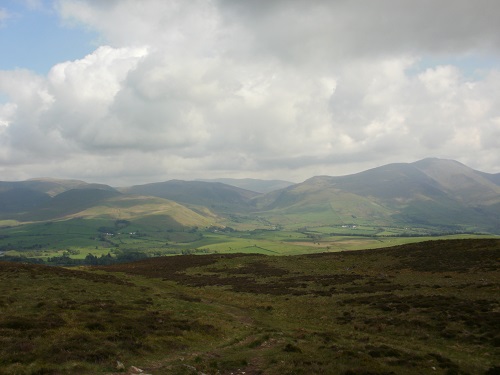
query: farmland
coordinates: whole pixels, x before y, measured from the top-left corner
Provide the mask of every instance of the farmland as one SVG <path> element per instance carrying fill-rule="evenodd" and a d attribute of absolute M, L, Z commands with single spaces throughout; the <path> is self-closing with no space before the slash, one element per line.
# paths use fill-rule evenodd
<path fill-rule="evenodd" d="M 203 254 L 218 253 L 257 253 L 269 255 L 290 255 L 376 248 L 440 238 L 475 238 L 496 237 L 491 235 L 469 234 L 455 234 L 431 236 L 429 230 L 422 228 L 355 226 L 340 225 L 332 226 L 304 227 L 295 229 L 284 229 L 267 223 L 259 226 L 249 222 L 230 222 L 237 230 L 224 225 L 201 228 L 197 227 L 177 228 L 153 222 L 102 219 L 96 218 L 77 218 L 68 220 L 42 222 L 20 225 L 5 225 L 0 228 L 0 250 L 6 258 L 28 261 L 48 262 L 52 258 L 66 257 L 57 264 L 63 264 L 64 259 L 83 260 L 89 254 L 96 257 L 109 256 L 114 259 L 119 255 L 125 256 L 129 254 L 139 254 L 146 257 L 193 253 Z"/>

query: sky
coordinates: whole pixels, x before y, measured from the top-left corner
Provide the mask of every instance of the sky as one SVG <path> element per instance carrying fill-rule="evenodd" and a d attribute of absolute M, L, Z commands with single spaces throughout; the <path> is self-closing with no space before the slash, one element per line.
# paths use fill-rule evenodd
<path fill-rule="evenodd" d="M 251 0 L 0 0 L 0 180 L 11 181 L 40 177 L 71 178 L 122 186 L 177 179 L 190 180 L 201 178 L 247 178 L 280 179 L 297 182 L 319 175 L 340 176 L 395 162 L 412 162 L 428 157 L 452 159 L 484 172 L 500 174 L 500 1 L 496 0 Z"/>

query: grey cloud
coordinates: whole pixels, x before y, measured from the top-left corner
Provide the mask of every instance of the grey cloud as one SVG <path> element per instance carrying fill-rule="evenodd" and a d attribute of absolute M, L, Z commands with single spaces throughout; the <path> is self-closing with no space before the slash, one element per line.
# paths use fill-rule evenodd
<path fill-rule="evenodd" d="M 379 1 L 339 1 L 319 0 L 307 2 L 301 1 L 242 1 L 220 0 L 219 5 L 225 15 L 224 21 L 236 27 L 240 25 L 253 36 L 247 39 L 253 42 L 248 54 L 257 51 L 273 55 L 277 54 L 285 60 L 290 59 L 295 62 L 325 59 L 334 64 L 336 59 L 359 57 L 393 55 L 402 53 L 419 54 L 423 52 L 439 54 L 466 53 L 473 51 L 498 54 L 500 50 L 500 28 L 497 18 L 500 8 L 500 3 L 494 0 L 481 0 L 472 2 L 468 0 L 416 1 L 385 0 Z"/>

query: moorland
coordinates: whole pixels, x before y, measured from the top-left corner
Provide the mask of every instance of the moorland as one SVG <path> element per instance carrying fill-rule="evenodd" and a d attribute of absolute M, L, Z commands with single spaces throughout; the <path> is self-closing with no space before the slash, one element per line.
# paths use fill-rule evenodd
<path fill-rule="evenodd" d="M 130 263 L 70 269 L 0 261 L 0 341 L 0 374 L 55 374 L 134 373 L 135 367 L 152 374 L 497 374 L 499 370 L 499 320 L 500 240 L 496 239 L 430 241 L 380 249 L 277 257 L 258 254 L 213 254 L 152 258 Z"/>

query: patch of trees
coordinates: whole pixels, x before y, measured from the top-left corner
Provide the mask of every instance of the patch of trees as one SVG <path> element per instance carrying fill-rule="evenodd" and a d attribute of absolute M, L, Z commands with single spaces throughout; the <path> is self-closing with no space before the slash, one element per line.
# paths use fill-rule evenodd
<path fill-rule="evenodd" d="M 0 257 L 0 261 L 13 262 L 21 263 L 38 264 L 45 264 L 44 260 L 40 258 L 28 258 L 24 256 L 13 256 L 3 255 L 5 256 Z"/>
<path fill-rule="evenodd" d="M 57 266 L 80 266 L 84 265 L 87 266 L 108 265 L 120 263 L 125 263 L 147 258 L 147 254 L 136 252 L 119 253 L 114 257 L 110 253 L 97 256 L 89 253 L 84 259 L 79 259 L 71 258 L 68 252 L 64 252 L 61 256 L 48 257 L 46 261 L 44 259 L 40 258 L 20 256 L 2 256 L 0 260 L 14 262 L 36 264 L 43 264 Z"/>
<path fill-rule="evenodd" d="M 50 244 L 46 243 L 48 244 L 40 244 L 38 243 L 30 245 L 24 245 L 17 243 L 18 244 L 13 244 L 9 242 L 7 244 L 0 246 L 0 251 L 4 251 L 15 250 L 21 251 L 40 250 Z"/>
<path fill-rule="evenodd" d="M 84 262 L 87 265 L 100 265 L 111 264 L 112 262 L 112 257 L 110 253 L 106 255 L 101 255 L 101 257 L 100 258 L 90 253 L 85 257 Z"/>
<path fill-rule="evenodd" d="M 130 262 L 141 259 L 147 258 L 147 254 L 136 252 L 131 252 L 129 253 L 120 253 L 113 257 L 110 253 L 101 255 L 100 257 L 89 253 L 84 259 L 74 259 L 65 254 L 61 256 L 53 257 L 47 259 L 47 264 L 53 265 L 64 266 L 76 266 L 85 265 L 94 266 L 109 265 L 119 263 L 123 263 Z"/>
<path fill-rule="evenodd" d="M 102 226 L 97 229 L 101 234 L 115 234 L 115 227 L 112 227 Z"/>

